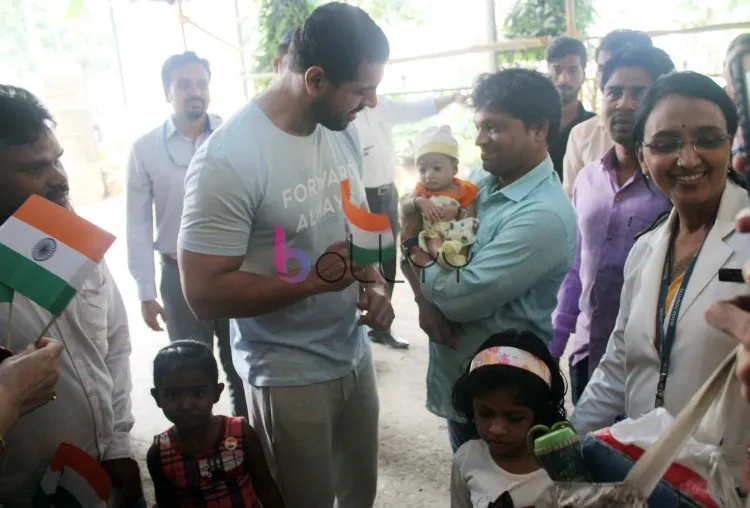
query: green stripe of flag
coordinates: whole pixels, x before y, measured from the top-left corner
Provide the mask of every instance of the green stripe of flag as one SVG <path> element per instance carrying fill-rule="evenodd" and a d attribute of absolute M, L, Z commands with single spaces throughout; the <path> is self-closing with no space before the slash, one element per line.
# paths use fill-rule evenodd
<path fill-rule="evenodd" d="M 0 244 L 0 283 L 12 288 L 17 292 L 51 312 L 55 316 L 60 315 L 70 301 L 76 295 L 76 290 L 59 277 L 40 266 L 31 260 L 4 245 Z"/>
<path fill-rule="evenodd" d="M 13 301 L 14 292 L 12 288 L 4 284 L 0 283 L 0 303 L 5 303 Z"/>
<path fill-rule="evenodd" d="M 356 263 L 367 264 L 381 263 L 396 257 L 396 252 L 395 245 L 391 245 L 380 249 L 367 249 L 359 247 L 348 241 L 348 248 L 349 258 Z"/>

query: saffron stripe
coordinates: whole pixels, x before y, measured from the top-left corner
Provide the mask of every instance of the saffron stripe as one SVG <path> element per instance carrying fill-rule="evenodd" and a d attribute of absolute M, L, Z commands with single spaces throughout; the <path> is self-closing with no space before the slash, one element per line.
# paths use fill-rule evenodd
<path fill-rule="evenodd" d="M 13 216 L 17 219 L 26 223 L 74 249 L 98 264 L 106 252 L 115 240 L 115 236 L 80 217 L 74 213 L 38 195 L 32 195 L 16 212 Z"/>
<path fill-rule="evenodd" d="M 387 214 L 373 214 L 355 205 L 351 201 L 351 186 L 350 179 L 341 180 L 341 202 L 343 211 L 350 224 L 357 226 L 360 229 L 376 233 L 379 233 L 386 230 L 390 230 L 390 222 Z"/>
<path fill-rule="evenodd" d="M 59 277 L 51 272 L 43 268 L 31 260 L 4 245 L 0 244 L 0 281 L 57 316 L 62 312 L 70 301 L 76 295 L 76 290 Z"/>
<path fill-rule="evenodd" d="M 85 478 L 91 487 L 101 499 L 107 499 L 111 491 L 112 485 L 110 477 L 97 461 L 88 454 L 79 448 L 67 443 L 60 444 L 50 465 L 50 471 L 58 471 L 66 467 L 76 471 L 81 477 Z"/>
<path fill-rule="evenodd" d="M 11 249 L 59 277 L 65 281 L 76 290 L 80 290 L 84 282 L 97 267 L 96 262 L 58 240 L 51 244 L 54 250 L 48 252 L 48 259 L 33 259 L 35 248 L 40 241 L 49 238 L 47 234 L 11 216 L 0 230 L 0 243 Z"/>

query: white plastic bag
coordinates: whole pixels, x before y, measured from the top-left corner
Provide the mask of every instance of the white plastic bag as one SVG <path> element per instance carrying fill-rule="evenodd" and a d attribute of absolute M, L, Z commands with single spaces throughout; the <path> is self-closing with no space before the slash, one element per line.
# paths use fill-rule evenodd
<path fill-rule="evenodd" d="M 653 444 L 660 436 L 671 428 L 675 420 L 665 408 L 657 408 L 636 419 L 628 419 L 618 422 L 609 429 L 613 437 L 623 444 L 631 444 L 645 450 Z M 708 478 L 711 470 L 711 458 L 715 453 L 722 453 L 717 446 L 699 442 L 694 436 L 690 436 L 685 443 L 673 462 L 679 463 Z"/>
<path fill-rule="evenodd" d="M 603 484 L 575 483 L 554 483 L 540 495 L 535 504 L 536 508 L 619 508 L 646 507 L 648 498 L 652 495 L 665 474 L 678 458 L 686 455 L 682 448 L 694 435 L 698 437 L 695 442 L 716 442 L 715 437 L 723 432 L 724 413 L 728 399 L 739 395 L 738 391 L 729 389 L 734 377 L 736 349 L 721 364 L 671 423 L 657 415 L 651 427 L 662 430 L 654 435 L 659 437 L 653 441 L 650 430 L 637 432 L 630 431 L 632 441 L 646 439 L 648 443 L 645 452 L 636 462 L 622 482 Z M 711 467 L 707 474 L 722 495 L 718 496 L 725 508 L 741 508 L 742 504 L 734 489 L 734 484 L 719 453 L 710 453 L 705 446 L 699 449 L 698 457 L 708 454 Z M 750 508 L 749 498 L 745 508 Z"/>

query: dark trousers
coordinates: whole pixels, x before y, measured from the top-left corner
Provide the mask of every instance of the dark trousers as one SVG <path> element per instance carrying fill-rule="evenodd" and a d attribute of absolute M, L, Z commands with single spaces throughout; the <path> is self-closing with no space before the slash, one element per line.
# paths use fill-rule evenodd
<path fill-rule="evenodd" d="M 576 365 L 571 365 L 569 369 L 570 379 L 570 385 L 572 401 L 574 405 L 577 404 L 585 389 L 589 379 L 589 371 L 588 367 L 589 361 L 588 357 L 581 360 Z"/>
<path fill-rule="evenodd" d="M 464 423 L 448 419 L 447 424 L 449 438 L 452 450 L 454 455 L 461 445 L 462 445 L 468 441 L 480 438 L 476 429 L 476 425 L 472 423 Z"/>
<path fill-rule="evenodd" d="M 213 351 L 213 340 L 216 335 L 219 356 L 219 360 L 225 373 L 228 384 L 228 392 L 234 415 L 248 418 L 248 413 L 243 384 L 234 367 L 232 359 L 229 319 L 215 320 L 198 320 L 189 308 L 182 291 L 178 266 L 176 261 L 167 256 L 162 256 L 162 276 L 160 288 L 167 320 L 167 332 L 171 342 L 190 339 L 206 343 Z"/>
<path fill-rule="evenodd" d="M 371 213 L 387 214 L 390 220 L 391 230 L 395 240 L 398 241 L 399 228 L 398 205 L 398 193 L 394 184 L 390 184 L 375 188 L 366 188 L 366 196 Z M 391 258 L 382 261 L 382 274 L 388 283 L 389 293 L 389 297 L 392 295 L 395 284 L 396 272 L 396 255 Z"/>

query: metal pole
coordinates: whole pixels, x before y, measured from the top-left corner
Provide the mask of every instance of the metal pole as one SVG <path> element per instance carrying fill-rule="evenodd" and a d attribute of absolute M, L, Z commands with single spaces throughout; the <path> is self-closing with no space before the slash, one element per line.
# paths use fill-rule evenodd
<path fill-rule="evenodd" d="M 240 47 L 244 47 L 244 42 L 242 26 L 242 20 L 240 15 L 239 0 L 234 0 L 234 6 L 236 19 L 238 43 Z M 240 51 L 239 55 L 241 71 L 243 76 L 242 83 L 243 94 L 247 102 L 249 99 L 247 80 L 243 78 L 247 74 L 247 70 L 244 52 Z"/>
<path fill-rule="evenodd" d="M 123 102 L 123 106 L 127 106 L 128 102 L 124 76 L 122 60 L 118 34 L 116 24 L 116 20 L 114 12 L 113 0 L 109 0 L 108 4 L 109 8 L 109 12 L 114 41 L 117 63 L 120 84 Z"/>
<path fill-rule="evenodd" d="M 180 26 L 182 42 L 183 46 L 183 51 L 187 51 L 187 46 L 185 30 L 185 25 L 182 6 L 182 0 L 177 0 L 178 12 Z"/>
<path fill-rule="evenodd" d="M 497 42 L 497 30 L 495 0 L 486 0 L 487 36 L 487 42 L 490 44 Z M 493 51 L 488 54 L 488 66 L 490 72 L 496 72 L 498 68 L 498 54 Z"/>
<path fill-rule="evenodd" d="M 575 0 L 565 0 L 566 24 L 567 26 L 566 31 L 566 35 L 573 37 L 579 36 L 576 25 L 575 8 Z"/>

